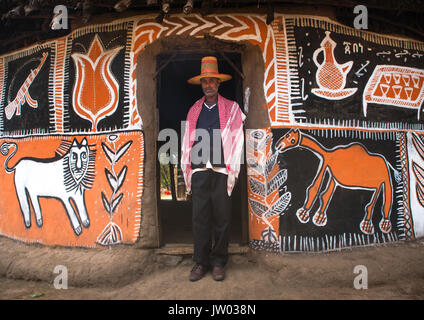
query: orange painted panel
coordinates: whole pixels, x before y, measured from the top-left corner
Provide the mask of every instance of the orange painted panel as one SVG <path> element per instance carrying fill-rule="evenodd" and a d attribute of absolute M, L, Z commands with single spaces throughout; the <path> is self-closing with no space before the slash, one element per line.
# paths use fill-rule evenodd
<path fill-rule="evenodd" d="M 249 240 L 254 242 L 253 247 L 270 248 L 279 245 L 280 230 L 279 232 L 280 215 L 284 213 L 290 202 L 291 194 L 285 185 L 287 177 L 287 170 L 281 170 L 277 162 L 278 153 L 276 153 L 271 149 L 273 137 L 270 127 L 264 129 L 246 130 L 247 153 L 246 155 L 248 166 L 248 193 L 249 215 Z"/>
<path fill-rule="evenodd" d="M 0 194 L 0 234 L 12 238 L 28 242 L 37 242 L 50 245 L 93 247 L 121 243 L 133 243 L 137 240 L 140 230 L 144 149 L 143 134 L 140 130 L 99 135 L 54 136 L 19 138 L 2 138 L 0 142 L 2 155 L 0 159 L 3 165 L 0 170 L 1 189 Z"/>

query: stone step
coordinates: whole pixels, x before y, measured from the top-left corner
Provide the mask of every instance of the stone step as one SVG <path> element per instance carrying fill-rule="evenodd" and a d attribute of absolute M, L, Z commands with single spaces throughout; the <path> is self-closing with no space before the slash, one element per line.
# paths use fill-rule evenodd
<path fill-rule="evenodd" d="M 157 254 L 170 255 L 193 255 L 193 244 L 167 244 L 161 248 L 155 249 L 155 253 Z M 250 252 L 250 247 L 241 245 L 237 244 L 229 244 L 229 254 L 246 254 Z"/>

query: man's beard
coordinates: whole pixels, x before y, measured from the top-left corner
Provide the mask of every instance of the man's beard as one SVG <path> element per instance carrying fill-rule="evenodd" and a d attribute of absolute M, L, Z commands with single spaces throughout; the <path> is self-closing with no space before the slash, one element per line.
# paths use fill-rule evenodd
<path fill-rule="evenodd" d="M 210 97 L 215 97 L 213 96 L 217 95 L 218 91 L 212 90 L 204 90 L 204 92 L 205 96 L 209 98 Z"/>

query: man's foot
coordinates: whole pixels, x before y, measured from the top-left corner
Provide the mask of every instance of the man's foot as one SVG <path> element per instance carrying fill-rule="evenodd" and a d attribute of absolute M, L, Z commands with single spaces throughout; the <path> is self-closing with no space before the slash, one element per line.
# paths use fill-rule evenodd
<path fill-rule="evenodd" d="M 216 266 L 214 266 L 212 270 L 212 276 L 215 281 L 221 281 L 225 279 L 225 271 L 224 267 Z"/>
<path fill-rule="evenodd" d="M 197 281 L 204 277 L 208 270 L 206 269 L 208 268 L 200 264 L 196 263 L 196 264 L 191 271 L 189 279 L 191 282 Z"/>

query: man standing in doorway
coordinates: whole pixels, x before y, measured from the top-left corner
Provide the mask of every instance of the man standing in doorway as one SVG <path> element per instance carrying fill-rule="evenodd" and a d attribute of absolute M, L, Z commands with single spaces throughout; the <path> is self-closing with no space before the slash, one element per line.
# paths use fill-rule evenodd
<path fill-rule="evenodd" d="M 192 194 L 192 216 L 194 239 L 194 260 L 196 264 L 191 271 L 189 281 L 196 281 L 201 279 L 211 267 L 214 281 L 222 281 L 225 277 L 225 268 L 228 258 L 229 228 L 231 217 L 231 194 L 239 174 L 244 142 L 243 123 L 245 116 L 237 103 L 221 96 L 218 92 L 220 83 L 231 79 L 230 75 L 219 73 L 216 57 L 204 57 L 201 62 L 201 74 L 188 80 L 192 84 L 201 84 L 204 95 L 188 111 L 186 126 L 182 146 L 182 158 L 181 165 L 185 181 L 187 192 Z M 212 247 L 212 234 L 214 238 L 214 244 Z"/>

